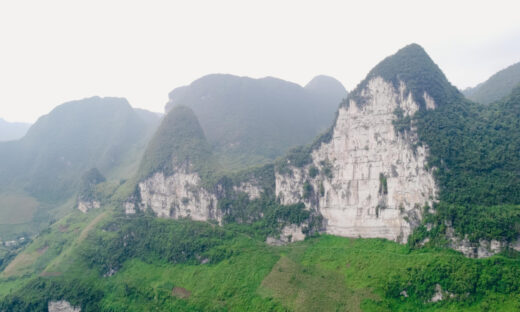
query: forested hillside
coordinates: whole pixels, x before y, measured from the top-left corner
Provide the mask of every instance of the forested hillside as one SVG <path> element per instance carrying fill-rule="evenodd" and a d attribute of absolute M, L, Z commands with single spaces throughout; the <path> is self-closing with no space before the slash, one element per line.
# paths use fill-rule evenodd
<path fill-rule="evenodd" d="M 463 91 L 464 95 L 469 99 L 478 103 L 487 104 L 500 100 L 508 95 L 516 86 L 520 84 L 520 63 L 516 63 L 498 72 L 482 83 L 472 88 L 468 88 Z"/>

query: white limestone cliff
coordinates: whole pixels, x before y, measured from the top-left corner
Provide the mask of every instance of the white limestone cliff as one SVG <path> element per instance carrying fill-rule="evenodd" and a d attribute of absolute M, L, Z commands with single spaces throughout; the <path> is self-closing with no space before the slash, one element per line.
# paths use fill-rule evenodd
<path fill-rule="evenodd" d="M 73 307 L 68 301 L 61 300 L 59 301 L 50 301 L 48 304 L 48 311 L 51 312 L 80 312 L 82 308 L 77 307 Z"/>
<path fill-rule="evenodd" d="M 222 218 L 222 214 L 217 207 L 218 200 L 215 194 L 209 192 L 201 186 L 201 180 L 198 174 L 180 168 L 172 176 L 166 176 L 161 172 L 156 173 L 152 176 L 138 184 L 141 201 L 138 206 L 151 209 L 158 217 L 164 217 L 176 219 L 183 218 L 188 218 L 198 221 L 216 220 L 221 222 Z M 129 203 L 125 203 L 125 208 L 127 212 L 132 212 L 128 204 Z"/>
<path fill-rule="evenodd" d="M 290 174 L 276 173 L 276 192 L 282 204 L 291 204 L 303 201 L 307 208 L 316 210 L 324 217 L 324 229 L 326 233 L 351 237 L 379 237 L 401 242 L 405 242 L 413 229 L 420 221 L 422 207 L 426 204 L 431 206 L 435 199 L 437 190 L 431 169 L 426 169 L 427 147 L 419 144 L 416 132 L 412 124 L 411 130 L 400 133 L 396 131 L 393 123 L 397 118 L 395 112 L 399 107 L 405 116 L 411 116 L 420 108 L 402 82 L 399 91 L 381 78 L 377 77 L 369 81 L 366 88 L 360 93 L 365 103 L 357 103 L 353 100 L 339 109 L 338 116 L 330 142 L 324 143 L 312 152 L 312 163 L 302 168 L 290 167 Z M 435 104 L 430 96 L 424 93 L 427 109 L 435 109 Z M 312 166 L 317 168 L 319 173 L 314 178 L 308 173 Z M 305 194 L 304 187 L 312 187 L 312 195 Z M 329 168 L 331 175 L 323 174 Z"/>

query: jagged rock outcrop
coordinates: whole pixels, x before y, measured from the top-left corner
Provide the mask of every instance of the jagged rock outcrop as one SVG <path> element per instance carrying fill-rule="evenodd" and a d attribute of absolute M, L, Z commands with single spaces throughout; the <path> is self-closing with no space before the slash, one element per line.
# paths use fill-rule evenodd
<path fill-rule="evenodd" d="M 473 242 L 468 239 L 467 235 L 462 238 L 457 236 L 454 231 L 452 227 L 448 225 L 446 233 L 446 237 L 450 240 L 449 247 L 462 253 L 467 257 L 474 258 L 487 258 L 499 253 L 508 248 L 510 248 L 519 252 L 520 252 L 520 236 L 516 241 L 512 242 L 493 240 L 488 241 L 488 240 L 481 239 L 477 242 Z"/>
<path fill-rule="evenodd" d="M 48 304 L 48 311 L 51 312 L 80 312 L 82 308 L 72 306 L 69 302 L 64 300 L 59 300 L 61 301 L 50 301 Z"/>
<path fill-rule="evenodd" d="M 92 209 L 97 209 L 101 207 L 101 204 L 99 200 L 100 197 L 96 189 L 97 185 L 101 183 L 106 181 L 106 178 L 101 174 L 97 168 L 92 168 L 85 172 L 82 177 L 79 189 L 78 200 L 78 204 L 77 208 L 84 213 L 86 213 Z"/>
<path fill-rule="evenodd" d="M 397 91 L 393 85 L 378 76 L 369 81 L 366 88 L 361 91 L 363 104 L 351 98 L 348 103 L 339 109 L 338 117 L 333 129 L 330 142 L 322 144 L 312 152 L 312 162 L 302 168 L 296 168 L 289 164 L 290 172 L 285 174 L 276 173 L 276 193 L 284 205 L 303 201 L 309 209 L 316 209 L 324 217 L 324 232 L 336 235 L 355 237 L 380 237 L 402 242 L 406 241 L 408 236 L 421 219 L 421 210 L 424 205 L 431 205 L 436 195 L 437 190 L 431 170 L 425 168 L 428 151 L 426 146 L 418 144 L 418 139 L 413 124 L 409 131 L 397 132 L 393 124 L 397 119 L 396 110 L 400 109 L 405 117 L 412 115 L 420 108 L 403 82 Z M 430 109 L 436 105 L 426 93 L 424 97 Z"/>
<path fill-rule="evenodd" d="M 214 220 L 221 221 L 222 215 L 217 208 L 217 199 L 216 195 L 209 192 L 201 186 L 201 180 L 198 174 L 185 170 L 179 169 L 172 175 L 166 176 L 161 172 L 155 174 L 151 177 L 139 183 L 140 196 L 142 205 L 151 209 L 158 217 L 167 217 L 176 219 L 181 218 L 187 218 L 200 221 Z"/>
<path fill-rule="evenodd" d="M 86 213 L 90 210 L 93 209 L 97 209 L 101 207 L 101 206 L 100 202 L 96 200 L 88 201 L 80 201 L 82 200 L 78 201 L 78 207 L 77 207 L 81 212 Z"/>
<path fill-rule="evenodd" d="M 254 183 L 257 181 L 254 181 L 250 182 L 244 182 L 238 185 L 239 186 L 234 186 L 233 189 L 236 193 L 245 193 L 250 197 L 248 198 L 252 200 L 255 199 L 260 198 L 261 194 L 263 190 L 261 187 Z"/>
<path fill-rule="evenodd" d="M 298 241 L 303 241 L 306 236 L 303 232 L 303 225 L 290 224 L 283 227 L 281 230 L 279 237 L 273 237 L 271 236 L 267 237 L 266 242 L 267 244 L 272 245 L 279 246 Z"/>
<path fill-rule="evenodd" d="M 136 193 L 123 204 L 126 214 L 134 214 L 138 210 L 151 209 L 157 216 L 176 219 L 185 218 L 201 221 L 215 220 L 220 223 L 224 214 L 218 207 L 218 199 L 231 193 L 247 193 L 250 199 L 260 198 L 262 190 L 255 179 L 248 180 L 234 186 L 225 192 L 223 183 L 231 180 L 223 178 L 223 182 L 208 182 L 209 177 L 219 168 L 197 118 L 191 109 L 181 106 L 175 106 L 165 117 L 158 131 L 152 139 L 144 155 L 136 188 Z"/>

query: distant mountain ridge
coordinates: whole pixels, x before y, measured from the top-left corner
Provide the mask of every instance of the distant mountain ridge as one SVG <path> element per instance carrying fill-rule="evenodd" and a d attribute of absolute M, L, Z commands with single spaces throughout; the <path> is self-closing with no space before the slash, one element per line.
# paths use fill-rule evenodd
<path fill-rule="evenodd" d="M 474 87 L 463 90 L 463 94 L 469 99 L 482 104 L 489 104 L 505 97 L 510 94 L 514 87 L 520 85 L 520 61 L 504 69 L 499 71 L 493 75 L 487 80 Z"/>
<path fill-rule="evenodd" d="M 22 164 L 24 172 L 30 172 L 31 180 L 28 189 L 49 195 L 50 189 L 54 183 L 42 183 L 40 179 L 49 179 L 49 170 L 55 171 L 50 176 L 60 177 L 64 174 L 73 178 L 77 170 L 81 171 L 97 166 L 100 170 L 105 171 L 119 163 L 130 145 L 139 140 L 145 135 L 146 123 L 131 107 L 126 99 L 93 97 L 87 99 L 65 103 L 57 107 L 47 115 L 40 118 L 31 128 L 23 139 L 16 146 L 23 150 L 24 160 L 17 157 L 16 161 Z M 70 181 L 63 181 L 66 188 L 70 185 Z M 63 193 L 63 188 L 60 188 L 59 193 Z"/>
<path fill-rule="evenodd" d="M 148 140 L 158 125 L 160 118 L 157 114 L 141 110 L 137 111 L 132 108 L 126 99 L 111 97 L 93 97 L 65 103 L 54 108 L 50 113 L 39 118 L 22 139 L 16 141 L 0 142 L 0 195 L 18 194 L 20 199 L 29 198 L 38 202 L 38 210 L 34 213 L 41 213 L 35 222 L 42 222 L 49 217 L 41 215 L 42 211 L 55 208 L 71 198 L 78 190 L 81 177 L 86 171 L 96 167 L 108 179 L 126 179 L 134 174 Z M 17 208 L 17 201 L 0 201 L 0 209 L 7 212 Z M 30 215 L 25 219 L 30 220 Z"/>
<path fill-rule="evenodd" d="M 167 112 L 177 105 L 187 106 L 193 110 L 217 156 L 225 167 L 238 169 L 253 165 L 266 163 L 282 155 L 291 147 L 309 142 L 320 132 L 328 128 L 341 101 L 348 94 L 340 82 L 331 77 L 319 76 L 313 79 L 305 88 L 297 84 L 271 77 L 257 79 L 221 74 L 211 74 L 196 80 L 189 85 L 174 89 L 169 95 L 169 101 L 166 105 Z"/>
<path fill-rule="evenodd" d="M 22 138 L 27 132 L 32 124 L 27 123 L 15 122 L 9 122 L 1 118 L 0 119 L 0 141 L 7 141 L 16 140 Z"/>

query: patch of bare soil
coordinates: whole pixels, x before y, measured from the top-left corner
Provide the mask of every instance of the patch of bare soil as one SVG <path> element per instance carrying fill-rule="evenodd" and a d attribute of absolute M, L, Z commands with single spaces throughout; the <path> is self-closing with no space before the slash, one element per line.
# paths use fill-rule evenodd
<path fill-rule="evenodd" d="M 191 292 L 184 288 L 180 287 L 174 287 L 172 290 L 172 296 L 174 296 L 181 299 L 186 299 L 190 297 L 191 293 Z"/>

